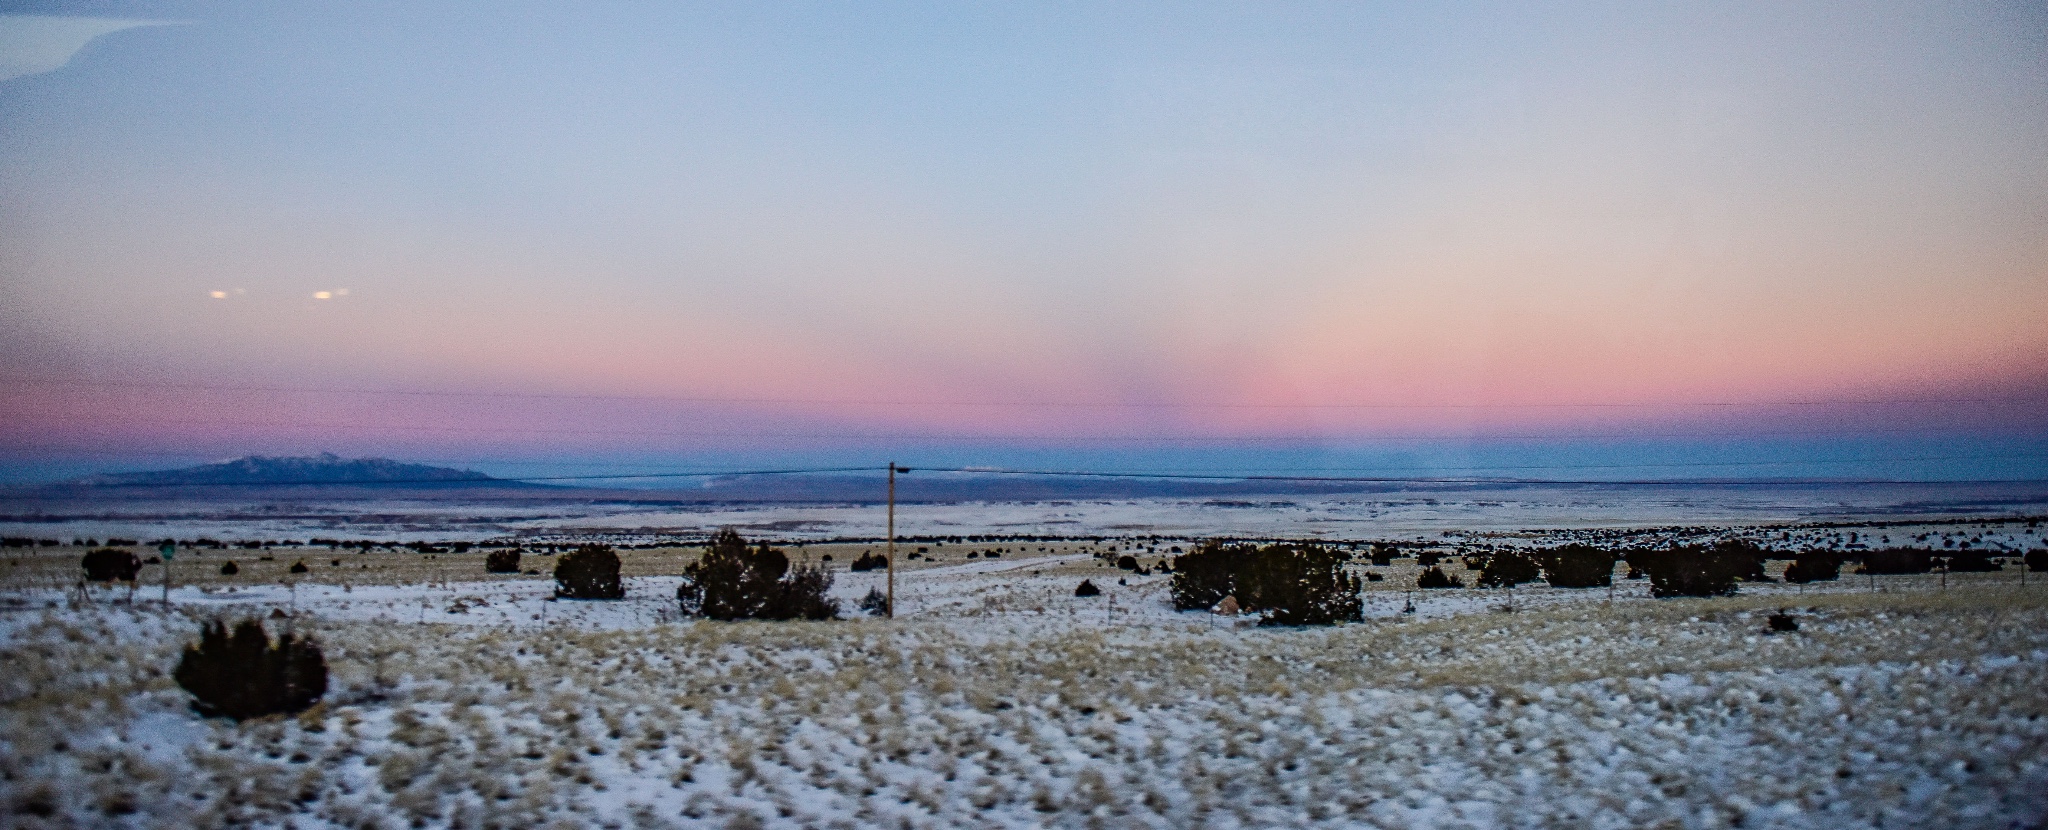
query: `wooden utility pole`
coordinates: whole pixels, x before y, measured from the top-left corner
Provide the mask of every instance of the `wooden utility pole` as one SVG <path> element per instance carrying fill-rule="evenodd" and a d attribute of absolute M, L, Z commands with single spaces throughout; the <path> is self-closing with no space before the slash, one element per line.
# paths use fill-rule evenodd
<path fill-rule="evenodd" d="M 894 614 L 895 560 L 895 476 L 897 467 L 892 460 L 888 466 L 887 509 L 887 534 L 886 557 L 887 579 L 887 617 L 893 619 Z"/>

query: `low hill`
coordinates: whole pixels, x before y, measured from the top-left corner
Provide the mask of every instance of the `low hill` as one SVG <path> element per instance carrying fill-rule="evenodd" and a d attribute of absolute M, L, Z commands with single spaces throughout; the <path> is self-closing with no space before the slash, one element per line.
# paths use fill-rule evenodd
<path fill-rule="evenodd" d="M 380 485 L 532 487 L 536 485 L 499 479 L 474 471 L 400 462 L 379 458 L 345 459 L 330 453 L 307 457 L 250 456 L 212 464 L 169 470 L 94 475 L 66 482 L 67 486 L 98 487 L 138 487 L 224 485 L 256 486 L 273 485 Z"/>

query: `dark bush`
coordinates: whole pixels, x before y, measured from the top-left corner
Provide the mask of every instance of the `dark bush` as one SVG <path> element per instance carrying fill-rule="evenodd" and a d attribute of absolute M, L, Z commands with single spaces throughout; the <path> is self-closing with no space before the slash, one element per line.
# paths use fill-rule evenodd
<path fill-rule="evenodd" d="M 302 711 L 318 701 L 327 690 L 327 667 L 318 644 L 287 633 L 273 643 L 259 620 L 249 619 L 238 623 L 231 634 L 218 619 L 203 625 L 201 641 L 186 648 L 173 676 L 177 683 L 194 696 L 193 708 L 206 717 L 230 717 L 238 721 L 273 714 L 287 714 Z"/>
<path fill-rule="evenodd" d="M 1984 553 L 1980 551 L 1964 551 L 1949 557 L 1946 564 L 1946 569 L 1951 572 L 1989 572 L 2002 570 L 2002 566 L 1998 563 L 1993 561 Z"/>
<path fill-rule="evenodd" d="M 1438 567 L 1432 566 L 1423 571 L 1419 576 L 1417 582 L 1417 589 L 1429 589 L 1462 588 L 1463 584 L 1461 579 L 1447 575 Z"/>
<path fill-rule="evenodd" d="M 557 598 L 588 600 L 610 600 L 623 598 L 624 592 L 620 571 L 621 563 L 615 551 L 609 545 L 584 545 L 558 558 L 554 571 Z"/>
<path fill-rule="evenodd" d="M 1118 558 L 1115 565 L 1122 570 L 1130 571 L 1134 571 L 1138 570 L 1139 566 L 1138 562 L 1134 556 L 1128 555 L 1123 555 Z"/>
<path fill-rule="evenodd" d="M 1417 553 L 1418 566 L 1425 568 L 1432 568 L 1439 565 L 1442 558 L 1442 554 L 1433 550 L 1422 550 Z"/>
<path fill-rule="evenodd" d="M 1782 612 L 1771 614 L 1767 619 L 1768 629 L 1772 632 L 1795 632 L 1799 630 L 1798 622 L 1791 613 Z"/>
<path fill-rule="evenodd" d="M 510 574 L 516 574 L 520 572 L 521 552 L 516 549 L 501 549 L 489 552 L 486 556 L 485 564 L 487 573 Z"/>
<path fill-rule="evenodd" d="M 1074 597 L 1094 597 L 1101 595 L 1101 590 L 1093 584 L 1091 580 L 1084 579 L 1076 588 L 1074 592 Z"/>
<path fill-rule="evenodd" d="M 1858 573 L 1884 575 L 1922 574 L 1931 572 L 1934 562 L 1933 552 L 1928 550 L 1908 548 L 1890 548 L 1863 552 L 1863 564 Z"/>
<path fill-rule="evenodd" d="M 850 565 L 850 570 L 854 572 L 864 572 L 876 570 L 885 570 L 888 566 L 888 561 L 886 557 L 869 552 L 858 556 Z"/>
<path fill-rule="evenodd" d="M 1254 548 L 1248 545 L 1227 545 L 1208 540 L 1194 550 L 1173 559 L 1174 573 L 1168 587 L 1176 610 L 1208 610 L 1235 591 L 1234 574 L 1251 555 Z"/>
<path fill-rule="evenodd" d="M 1342 569 L 1349 557 L 1338 551 L 1320 546 L 1283 544 L 1264 547 L 1246 560 L 1235 575 L 1235 595 L 1244 611 L 1262 614 L 1261 625 L 1321 625 L 1362 620 L 1359 579 Z"/>
<path fill-rule="evenodd" d="M 302 559 L 289 567 L 288 572 L 292 574 L 301 574 L 308 573 L 310 570 Z"/>
<path fill-rule="evenodd" d="M 1765 565 L 1772 554 L 1754 543 L 1746 540 L 1725 540 L 1715 544 L 1712 549 L 1714 555 L 1723 560 L 1727 567 L 1734 569 L 1738 580 L 1751 582 L 1774 582 L 1766 573 Z"/>
<path fill-rule="evenodd" d="M 1369 571 L 1365 573 L 1365 577 L 1368 582 L 1382 582 L 1385 578 L 1383 574 L 1376 572 Z"/>
<path fill-rule="evenodd" d="M 131 551 L 114 548 L 100 548 L 84 554 L 81 564 L 89 581 L 106 583 L 118 580 L 132 582 L 136 580 L 142 564 L 136 554 Z"/>
<path fill-rule="evenodd" d="M 1398 550 L 1389 546 L 1374 544 L 1370 551 L 1371 562 L 1374 566 L 1383 567 L 1390 566 L 1393 558 L 1398 554 Z"/>
<path fill-rule="evenodd" d="M 889 603 L 888 598 L 879 588 L 872 588 L 859 602 L 859 608 L 864 612 L 872 616 L 889 616 Z"/>
<path fill-rule="evenodd" d="M 1661 552 L 1638 552 L 1630 554 L 1631 565 L 1644 571 L 1650 578 L 1653 597 L 1706 596 L 1727 596 L 1736 593 L 1736 583 L 1758 563 L 1748 551 L 1722 546 L 1711 548 L 1689 546 Z"/>
<path fill-rule="evenodd" d="M 761 619 L 831 619 L 837 616 L 838 604 L 828 596 L 832 580 L 830 572 L 819 566 L 800 565 L 792 568 L 786 555 L 763 542 L 752 549 L 739 534 L 728 529 L 717 533 L 703 557 L 684 568 L 684 582 L 678 587 L 677 598 L 685 614 L 720 620 Z"/>
<path fill-rule="evenodd" d="M 219 573 L 224 576 L 232 576 L 238 574 L 239 569 L 235 562 L 231 561 L 227 561 L 219 568 Z"/>
<path fill-rule="evenodd" d="M 1802 584 L 1821 581 L 1836 581 L 1839 577 L 1840 560 L 1837 555 L 1831 551 L 1817 550 L 1801 552 L 1785 570 L 1784 578 L 1787 583 Z"/>
<path fill-rule="evenodd" d="M 1503 552 L 1489 556 L 1477 582 L 1480 587 L 1493 588 L 1510 587 L 1523 583 L 1535 581 L 1541 577 L 1540 566 L 1533 558 L 1517 552 Z"/>
<path fill-rule="evenodd" d="M 2048 549 L 2038 549 L 2027 553 L 2024 559 L 2025 565 L 2028 570 L 2037 572 L 2048 571 Z"/>
<path fill-rule="evenodd" d="M 1571 588 L 1607 587 L 1611 585 L 1616 557 L 1612 552 L 1589 545 L 1575 543 L 1541 552 L 1539 556 L 1546 580 L 1552 587 Z"/>

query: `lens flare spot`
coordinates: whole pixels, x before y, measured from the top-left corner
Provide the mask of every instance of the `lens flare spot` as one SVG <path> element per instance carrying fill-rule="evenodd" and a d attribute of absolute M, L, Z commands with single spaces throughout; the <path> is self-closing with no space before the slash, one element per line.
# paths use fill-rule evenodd
<path fill-rule="evenodd" d="M 318 291 L 313 294 L 313 298 L 320 300 L 327 300 L 332 298 L 333 296 L 332 292 L 326 291 Z"/>
<path fill-rule="evenodd" d="M 211 297 L 215 299 L 224 299 L 228 297 L 228 292 L 220 290 L 214 290 L 209 292 Z"/>

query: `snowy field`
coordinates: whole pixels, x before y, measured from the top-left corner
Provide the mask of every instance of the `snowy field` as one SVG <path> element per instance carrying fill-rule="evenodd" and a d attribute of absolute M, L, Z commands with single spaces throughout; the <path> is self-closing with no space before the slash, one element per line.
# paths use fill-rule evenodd
<path fill-rule="evenodd" d="M 82 597 L 58 584 L 76 549 L 10 551 L 0 595 L 0 803 L 10 827 L 546 827 L 2031 827 L 2048 810 L 2048 585 L 2018 572 L 1882 577 L 1817 585 L 1745 584 L 1736 598 L 1654 601 L 1640 581 L 1620 581 L 1615 590 L 1413 591 L 1414 560 L 1374 569 L 1365 623 L 1320 630 L 1259 629 L 1239 620 L 1169 608 L 1162 575 L 1139 577 L 1105 566 L 1094 553 L 1167 554 L 1164 542 L 937 546 L 899 572 L 899 620 L 730 624 L 678 620 L 671 596 L 686 550 L 627 551 L 628 599 L 614 602 L 552 602 L 543 576 L 485 577 L 479 555 L 296 550 L 212 552 L 177 561 L 195 577 L 160 604 L 150 568 L 134 602 L 123 589 Z M 167 675 L 202 618 L 272 614 L 323 643 L 334 675 L 326 701 L 301 716 L 240 724 L 197 718 Z M 1948 533 L 1950 541 L 2031 545 L 2036 527 L 1997 523 L 1819 530 L 1810 533 Z M 835 593 L 849 606 L 883 576 L 839 572 Z M 811 546 L 797 554 L 843 564 L 868 546 Z M 1786 608 L 1800 621 L 1797 633 L 1767 634 L 1764 617 Z M 1083 577 L 1106 589 L 1097 599 L 1071 596 Z M 233 578 L 213 570 L 231 555 L 248 567 Z"/>
<path fill-rule="evenodd" d="M 1320 539 L 1420 539 L 1451 532 L 1509 532 L 1526 529 L 1793 524 L 1949 519 L 2048 513 L 2048 482 L 1982 484 L 1808 485 L 1569 485 L 1461 486 L 1313 496 L 1262 496 L 1009 502 L 905 503 L 897 511 L 899 534 L 938 537 L 981 535 L 1079 538 L 1140 536 Z M 203 537 L 230 541 L 335 538 L 385 541 L 598 538 L 620 542 L 647 542 L 679 537 L 701 538 L 728 526 L 748 535 L 790 540 L 882 537 L 887 517 L 880 504 L 662 504 L 560 497 L 528 500 L 295 500 L 273 494 L 249 500 L 47 502 L 37 499 L 0 502 L 0 535 L 55 539 Z M 649 500 L 678 494 L 647 493 Z"/>

